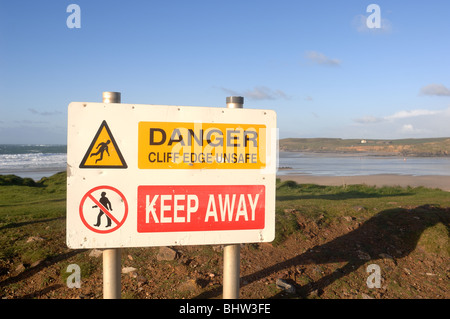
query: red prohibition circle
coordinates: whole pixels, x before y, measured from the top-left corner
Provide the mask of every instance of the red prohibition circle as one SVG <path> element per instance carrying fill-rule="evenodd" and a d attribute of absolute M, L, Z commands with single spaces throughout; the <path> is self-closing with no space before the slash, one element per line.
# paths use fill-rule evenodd
<path fill-rule="evenodd" d="M 116 230 L 123 225 L 127 217 L 128 213 L 128 204 L 124 195 L 117 189 L 113 187 L 109 186 L 100 186 L 93 188 L 86 193 L 81 200 L 79 210 L 80 217 L 83 223 L 86 227 L 94 232 L 103 234 L 110 233 Z M 123 201 L 125 209 L 123 218 L 119 221 L 115 222 L 116 226 L 110 229 L 106 230 L 100 230 L 93 227 L 88 223 L 84 217 L 83 211 L 83 207 L 85 202 L 87 198 L 91 198 L 93 192 L 98 190 L 110 190 L 116 193 L 120 196 Z"/>

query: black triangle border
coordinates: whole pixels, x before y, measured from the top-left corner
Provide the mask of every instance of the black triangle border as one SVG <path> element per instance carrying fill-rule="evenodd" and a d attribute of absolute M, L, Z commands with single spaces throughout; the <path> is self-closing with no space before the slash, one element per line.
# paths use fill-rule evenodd
<path fill-rule="evenodd" d="M 84 157 L 79 166 L 79 168 L 83 168 L 110 169 L 108 168 L 116 169 L 120 168 L 124 169 L 128 168 L 128 167 L 115 140 L 107 123 L 104 119 L 101 125 L 91 143 Z M 99 165 L 85 165 L 86 162 L 104 126 L 104 128 L 105 128 L 118 155 L 122 163 L 122 165 L 107 166 Z"/>

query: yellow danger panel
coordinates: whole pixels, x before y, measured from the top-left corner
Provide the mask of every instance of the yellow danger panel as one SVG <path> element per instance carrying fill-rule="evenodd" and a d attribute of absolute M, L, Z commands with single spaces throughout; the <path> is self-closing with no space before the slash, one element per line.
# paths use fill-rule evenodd
<path fill-rule="evenodd" d="M 105 120 L 103 121 L 80 164 L 79 168 L 127 168 L 127 165 L 113 136 Z"/>
<path fill-rule="evenodd" d="M 195 123 L 157 122 L 139 122 L 138 129 L 138 168 L 143 169 L 260 169 L 266 167 L 266 125 L 237 124 Z"/>

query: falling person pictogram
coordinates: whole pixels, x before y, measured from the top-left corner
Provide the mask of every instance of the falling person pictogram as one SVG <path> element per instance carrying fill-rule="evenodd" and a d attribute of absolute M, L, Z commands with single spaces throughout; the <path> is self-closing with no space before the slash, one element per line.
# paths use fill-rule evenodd
<path fill-rule="evenodd" d="M 108 140 L 105 142 L 99 143 L 97 147 L 98 151 L 94 153 L 91 154 L 90 157 L 95 156 L 99 154 L 100 154 L 100 157 L 97 159 L 96 159 L 95 163 L 102 160 L 103 159 L 103 155 L 105 150 L 109 157 L 110 155 L 108 149 L 108 144 L 110 144 L 110 140 Z"/>
<path fill-rule="evenodd" d="M 111 211 L 113 210 L 111 204 L 111 203 L 107 197 L 106 196 L 106 192 L 102 192 L 99 201 L 103 206 L 106 210 Z M 106 227 L 110 227 L 111 225 L 111 219 L 108 215 L 108 214 L 103 211 L 101 207 L 98 215 L 97 218 L 97 223 L 93 225 L 96 227 L 99 227 L 101 223 L 101 218 L 103 214 L 105 214 L 107 219 L 107 223 Z M 91 207 L 93 208 L 97 208 L 98 206 L 96 205 L 94 206 Z"/>
<path fill-rule="evenodd" d="M 80 163 L 79 167 L 84 169 L 88 168 L 121 169 L 125 169 L 128 167 L 122 154 L 105 120 L 103 121 Z M 104 156 L 106 151 L 108 156 Z"/>

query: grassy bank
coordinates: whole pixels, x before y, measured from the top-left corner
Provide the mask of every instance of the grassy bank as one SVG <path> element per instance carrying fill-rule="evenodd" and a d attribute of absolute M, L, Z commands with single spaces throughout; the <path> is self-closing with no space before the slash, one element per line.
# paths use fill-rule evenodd
<path fill-rule="evenodd" d="M 298 184 L 292 181 L 277 182 L 277 226 L 281 229 L 277 233 L 277 240 L 281 240 L 298 228 L 297 220 L 301 217 L 324 224 L 344 218 L 365 221 L 375 217 L 381 213 L 391 211 L 396 211 L 400 213 L 409 214 L 411 209 L 418 207 L 428 208 L 444 209 L 450 206 L 450 197 L 448 192 L 422 187 L 374 187 L 363 185 L 331 186 L 326 186 L 311 184 Z M 424 216 L 424 223 L 432 224 L 436 223 L 435 216 Z M 442 217 L 449 218 L 448 214 L 443 210 Z M 446 232 L 441 233 L 443 238 L 448 237 Z M 450 246 L 446 244 L 446 249 L 449 253 Z"/>
<path fill-rule="evenodd" d="M 294 298 L 363 298 L 367 296 L 375 298 L 448 298 L 448 260 L 450 256 L 449 231 L 450 219 L 449 215 L 450 199 L 449 193 L 437 189 L 402 187 L 370 187 L 363 185 L 341 186 L 324 186 L 277 181 L 276 238 L 272 244 L 245 244 L 241 252 L 241 298 L 289 297 Z M 66 184 L 65 172 L 35 182 L 14 176 L 0 176 L 0 297 L 5 298 L 101 298 L 101 259 L 89 255 L 92 251 L 70 250 L 65 246 L 65 208 Z M 220 297 L 222 277 L 222 252 L 220 247 L 202 246 L 176 247 L 178 257 L 173 260 L 161 260 L 158 247 L 122 249 L 122 266 L 137 269 L 130 275 L 122 275 L 123 298 L 167 298 Z M 377 290 L 370 290 L 365 285 L 367 274 L 364 267 L 371 263 L 379 263 L 383 270 L 383 287 Z M 67 266 L 75 262 L 81 267 L 83 284 L 81 290 L 66 288 Z M 274 285 L 277 278 L 284 278 L 296 287 L 296 294 L 286 295 Z"/>
<path fill-rule="evenodd" d="M 28 178 L 24 179 L 13 175 L 0 175 L 0 258 L 5 261 L 30 265 L 37 261 L 53 256 L 63 247 L 49 247 L 42 238 L 57 238 L 62 240 L 61 246 L 65 243 L 65 226 L 66 180 L 65 173 L 60 173 L 48 178 L 43 178 L 38 183 Z"/>
<path fill-rule="evenodd" d="M 337 153 L 370 153 L 382 155 L 415 156 L 450 156 L 450 138 L 435 138 L 413 139 L 383 140 L 378 140 L 326 138 L 286 138 L 279 141 L 280 150 L 285 151 L 310 152 Z"/>

